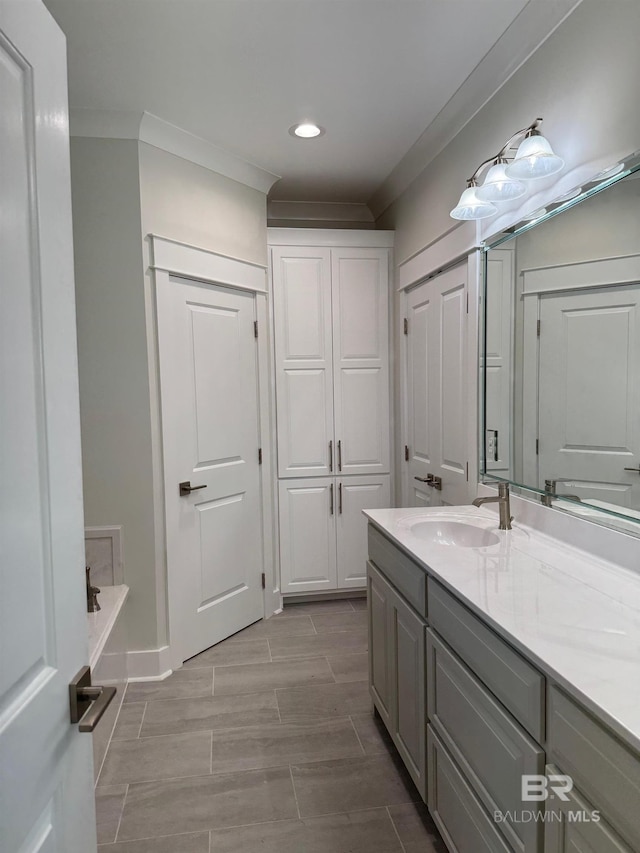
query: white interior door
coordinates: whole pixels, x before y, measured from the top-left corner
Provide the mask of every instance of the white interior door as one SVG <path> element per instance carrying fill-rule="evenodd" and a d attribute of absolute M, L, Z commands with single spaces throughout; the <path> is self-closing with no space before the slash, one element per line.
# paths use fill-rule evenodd
<path fill-rule="evenodd" d="M 409 451 L 407 496 L 409 506 L 430 506 L 434 490 L 427 485 L 427 476 L 433 473 L 433 466 L 437 456 L 434 444 L 434 432 L 430 404 L 433 393 L 434 367 L 430 364 L 434 354 L 433 336 L 437 331 L 437 324 L 431 319 L 437 310 L 429 282 L 412 290 L 407 296 L 407 413 L 408 419 L 407 446 Z"/>
<path fill-rule="evenodd" d="M 348 474 L 385 473 L 389 471 L 389 416 L 388 269 L 389 257 L 387 249 L 351 249 L 339 248 L 331 251 L 332 271 L 333 348 L 334 382 L 335 436 L 337 443 L 337 473 Z"/>
<path fill-rule="evenodd" d="M 335 453 L 334 434 L 330 250 L 325 248 L 272 248 L 272 263 L 275 327 L 278 469 L 280 477 L 326 476 L 334 469 Z"/>
<path fill-rule="evenodd" d="M 183 661 L 263 617 L 261 578 L 263 560 L 260 493 L 257 346 L 254 332 L 255 298 L 252 293 L 205 285 L 158 273 L 157 292 L 164 458 L 170 629 L 173 652 Z M 182 495 L 178 484 L 187 482 L 195 490 Z"/>
<path fill-rule="evenodd" d="M 442 274 L 411 291 L 408 296 L 407 391 L 408 430 L 407 445 L 409 449 L 408 472 L 408 502 L 410 506 L 467 504 L 469 497 L 468 477 L 467 404 L 468 391 L 467 346 L 467 266 L 463 265 Z M 437 490 L 426 482 L 430 474 L 441 478 L 443 489 Z"/>
<path fill-rule="evenodd" d="M 558 481 L 557 492 L 574 494 L 637 510 L 640 506 L 640 285 L 544 294 L 540 299 L 539 374 L 539 486 L 543 489 L 546 478 Z"/>
<path fill-rule="evenodd" d="M 1 400 L 0 459 L 3 487 L 0 491 L 0 847 L 7 853 L 87 853 L 96 849 L 91 737 L 70 724 L 68 684 L 88 659 L 84 564 L 84 542 L 71 222 L 65 40 L 59 28 L 39 1 L 0 2 L 0 194 L 2 209 L 0 236 L 0 389 Z"/>
<path fill-rule="evenodd" d="M 336 559 L 336 484 L 334 478 L 283 479 L 279 483 L 280 560 L 281 568 L 281 592 L 288 593 L 333 589 L 337 588 Z"/>
<path fill-rule="evenodd" d="M 513 308 L 513 251 L 496 249 L 488 253 L 486 289 L 487 308 L 486 315 L 486 396 L 485 400 L 486 420 L 486 433 L 484 438 L 486 470 L 506 479 L 512 478 L 511 469 L 512 392 Z"/>
<path fill-rule="evenodd" d="M 362 477 L 348 477 L 337 481 L 336 525 L 337 529 L 337 582 L 339 588 L 364 588 L 366 584 L 366 567 L 368 550 L 367 535 L 367 519 L 363 514 L 363 510 L 389 507 L 391 502 L 390 493 L 390 475 L 377 476 L 370 475 Z"/>

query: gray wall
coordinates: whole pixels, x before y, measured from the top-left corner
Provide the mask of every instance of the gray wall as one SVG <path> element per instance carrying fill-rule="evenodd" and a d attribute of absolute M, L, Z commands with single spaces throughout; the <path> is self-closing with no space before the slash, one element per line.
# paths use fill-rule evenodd
<path fill-rule="evenodd" d="M 166 586 L 161 451 L 152 286 L 147 235 L 153 233 L 252 262 L 266 264 L 266 195 L 146 144 L 130 140 L 73 138 L 71 147 L 76 286 L 84 479 L 85 525 L 123 525 L 125 583 L 132 588 L 127 610 L 130 649 L 137 650 L 155 649 L 167 643 Z"/>

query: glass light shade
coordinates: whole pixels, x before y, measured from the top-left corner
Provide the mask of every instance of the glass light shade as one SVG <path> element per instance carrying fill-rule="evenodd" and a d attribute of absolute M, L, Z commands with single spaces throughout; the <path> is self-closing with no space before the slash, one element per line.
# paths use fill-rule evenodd
<path fill-rule="evenodd" d="M 506 173 L 506 163 L 497 163 L 490 168 L 482 185 L 476 188 L 476 195 L 479 200 L 490 202 L 498 202 L 512 200 L 522 197 L 526 192 L 526 185 L 520 181 L 509 178 Z"/>
<path fill-rule="evenodd" d="M 529 180 L 546 177 L 558 173 L 564 166 L 563 159 L 555 155 L 548 140 L 541 135 L 533 135 L 524 139 L 519 147 L 514 161 L 507 165 L 505 170 L 507 177 L 518 180 Z"/>
<path fill-rule="evenodd" d="M 497 213 L 497 208 L 494 204 L 480 200 L 476 194 L 477 187 L 469 187 L 463 192 L 457 205 L 450 213 L 451 218 L 459 220 L 477 220 L 489 217 Z"/>

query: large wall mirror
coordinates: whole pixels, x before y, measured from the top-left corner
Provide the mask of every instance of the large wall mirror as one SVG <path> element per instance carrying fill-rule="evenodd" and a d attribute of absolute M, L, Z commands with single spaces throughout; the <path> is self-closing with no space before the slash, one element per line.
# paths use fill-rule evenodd
<path fill-rule="evenodd" d="M 534 218 L 495 238 L 484 252 L 484 350 L 481 359 L 483 392 L 482 479 L 506 480 L 537 493 L 543 503 L 640 535 L 640 156 L 634 155 L 582 187 L 537 214 Z"/>

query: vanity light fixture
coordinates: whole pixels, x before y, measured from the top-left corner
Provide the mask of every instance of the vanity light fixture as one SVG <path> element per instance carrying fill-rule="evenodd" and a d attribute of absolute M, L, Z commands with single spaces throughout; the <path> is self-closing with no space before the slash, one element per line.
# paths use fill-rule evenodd
<path fill-rule="evenodd" d="M 310 122 L 304 122 L 292 126 L 289 130 L 290 134 L 299 138 L 308 139 L 317 137 L 322 135 L 326 132 L 320 126 Z"/>
<path fill-rule="evenodd" d="M 481 163 L 467 183 L 467 188 L 463 193 L 457 206 L 451 212 L 450 216 L 455 219 L 464 220 L 482 219 L 493 215 L 498 212 L 497 203 L 514 200 L 524 196 L 528 189 L 526 182 L 556 174 L 564 167 L 564 160 L 554 153 L 549 142 L 538 129 L 542 119 L 538 118 L 532 124 L 513 135 L 496 155 Z M 484 181 L 481 185 L 479 179 L 483 171 L 488 168 Z M 509 153 L 519 144 L 515 157 Z"/>

